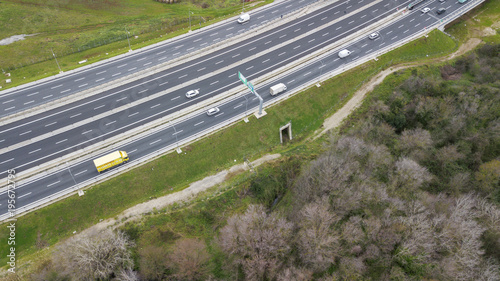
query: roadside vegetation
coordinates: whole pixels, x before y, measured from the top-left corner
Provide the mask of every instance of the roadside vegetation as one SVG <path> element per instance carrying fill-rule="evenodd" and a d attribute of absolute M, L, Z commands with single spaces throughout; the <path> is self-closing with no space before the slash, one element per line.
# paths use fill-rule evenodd
<path fill-rule="evenodd" d="M 88 64 L 128 52 L 127 30 L 132 49 L 136 49 L 189 32 L 189 12 L 191 12 L 191 29 L 194 30 L 240 13 L 243 5 L 240 0 L 183 1 L 172 5 L 151 0 L 109 0 L 101 1 L 79 0 L 54 0 L 48 1 L 26 0 L 5 0 L 0 2 L 0 40 L 14 35 L 35 34 L 22 40 L 0 47 L 0 69 L 11 74 L 12 83 L 6 84 L 4 79 L 0 79 L 0 85 L 4 89 L 57 74 L 59 70 L 52 54 L 53 49 L 63 72 L 82 66 L 77 63 L 86 59 Z M 245 11 L 273 2 L 272 0 L 246 2 Z"/>

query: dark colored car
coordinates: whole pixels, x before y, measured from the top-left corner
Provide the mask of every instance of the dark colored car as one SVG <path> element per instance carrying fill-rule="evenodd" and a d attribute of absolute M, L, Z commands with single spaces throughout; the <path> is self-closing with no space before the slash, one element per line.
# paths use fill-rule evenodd
<path fill-rule="evenodd" d="M 441 8 L 436 11 L 436 12 L 438 15 L 443 14 L 446 10 L 447 9 Z"/>

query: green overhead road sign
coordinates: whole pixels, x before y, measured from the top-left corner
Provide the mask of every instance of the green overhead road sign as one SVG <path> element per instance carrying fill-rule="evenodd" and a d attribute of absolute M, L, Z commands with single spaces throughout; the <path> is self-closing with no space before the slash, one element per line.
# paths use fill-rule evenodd
<path fill-rule="evenodd" d="M 252 92 L 254 93 L 255 91 L 254 92 L 254 87 L 251 83 L 250 81 L 249 83 L 248 81 L 247 86 L 251 91 Z"/>
<path fill-rule="evenodd" d="M 239 79 L 243 82 L 243 84 L 247 85 L 247 79 L 241 74 L 242 73 L 238 71 L 238 75 Z"/>

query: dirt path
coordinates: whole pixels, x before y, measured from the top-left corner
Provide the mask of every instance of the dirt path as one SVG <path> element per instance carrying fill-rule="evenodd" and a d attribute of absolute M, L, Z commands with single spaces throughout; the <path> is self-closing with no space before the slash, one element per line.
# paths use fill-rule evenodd
<path fill-rule="evenodd" d="M 247 164 L 240 164 L 232 167 L 231 169 L 223 171 L 193 183 L 187 188 L 181 191 L 148 201 L 129 208 L 116 217 L 105 220 L 91 227 L 88 230 L 96 228 L 115 227 L 122 225 L 127 222 L 142 218 L 144 214 L 151 212 L 155 210 L 160 210 L 175 202 L 187 201 L 210 188 L 223 183 L 229 174 L 237 174 L 248 170 Z M 342 108 L 333 115 L 325 120 L 323 126 L 323 130 L 314 137 L 313 140 L 319 137 L 328 131 L 339 126 L 344 119 L 354 110 L 360 106 L 365 96 L 384 80 L 387 75 L 399 70 L 424 64 L 429 62 L 423 62 L 415 64 L 404 64 L 395 66 L 381 72 L 364 84 Z M 432 61 L 437 62 L 449 60 L 461 55 L 475 48 L 481 41 L 480 39 L 472 38 L 464 44 L 455 52 L 445 57 Z M 255 167 L 264 163 L 281 157 L 280 153 L 265 156 L 250 163 Z"/>
<path fill-rule="evenodd" d="M 151 212 L 155 210 L 160 210 L 175 202 L 187 201 L 210 188 L 221 184 L 225 181 L 227 176 L 233 174 L 238 174 L 250 169 L 244 162 L 243 164 L 236 165 L 227 170 L 222 171 L 214 175 L 205 178 L 199 181 L 193 183 L 188 187 L 180 191 L 136 205 L 124 211 L 116 217 L 102 221 L 88 229 L 86 231 L 97 228 L 100 229 L 111 226 L 116 227 L 122 225 L 127 222 L 142 218 L 144 214 Z M 266 155 L 250 163 L 254 168 L 264 163 L 281 157 L 280 153 L 279 154 Z"/>
<path fill-rule="evenodd" d="M 312 139 L 314 140 L 318 138 L 328 131 L 339 126 L 346 117 L 354 110 L 361 105 L 367 93 L 371 92 L 375 86 L 379 85 L 387 76 L 396 71 L 425 64 L 429 61 L 403 64 L 394 66 L 379 73 L 361 87 L 344 106 L 333 115 L 325 120 L 323 124 L 323 129 L 316 135 Z M 447 56 L 432 61 L 435 62 L 441 62 L 452 59 L 465 53 L 472 50 L 481 43 L 481 40 L 477 38 L 470 38 L 465 44 L 461 45 L 457 51 Z"/>

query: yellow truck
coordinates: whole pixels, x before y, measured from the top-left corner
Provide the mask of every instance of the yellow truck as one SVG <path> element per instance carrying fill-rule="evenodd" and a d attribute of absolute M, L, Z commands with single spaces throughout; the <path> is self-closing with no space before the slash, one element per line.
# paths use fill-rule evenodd
<path fill-rule="evenodd" d="M 116 151 L 114 152 L 109 154 L 101 157 L 92 161 L 94 162 L 96 168 L 99 173 L 108 169 L 126 162 L 129 161 L 129 157 L 125 151 Z"/>

